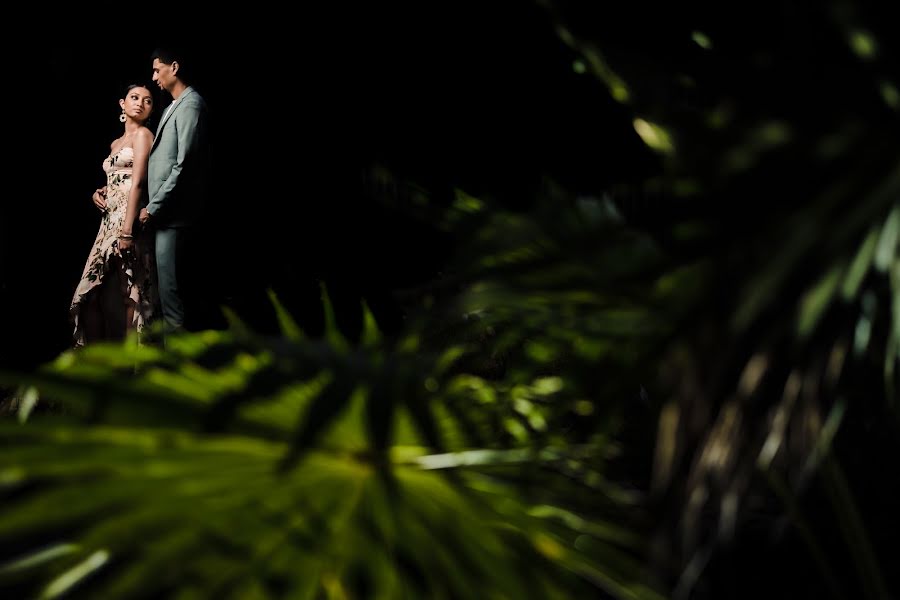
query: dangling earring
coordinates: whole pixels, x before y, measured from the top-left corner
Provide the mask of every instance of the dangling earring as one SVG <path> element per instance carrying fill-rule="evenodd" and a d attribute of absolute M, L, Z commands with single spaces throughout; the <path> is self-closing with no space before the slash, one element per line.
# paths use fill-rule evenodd
<path fill-rule="evenodd" d="M 125 112 L 123 107 L 120 115 L 119 116 L 119 120 L 124 123 L 126 121 L 126 117 Z"/>

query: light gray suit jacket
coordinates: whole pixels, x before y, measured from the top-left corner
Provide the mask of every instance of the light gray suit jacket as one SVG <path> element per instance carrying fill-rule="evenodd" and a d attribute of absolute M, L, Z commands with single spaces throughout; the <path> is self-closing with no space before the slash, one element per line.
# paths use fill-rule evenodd
<path fill-rule="evenodd" d="M 208 136 L 208 115 L 205 101 L 193 88 L 188 86 L 159 124 L 150 152 L 148 170 L 148 188 L 149 202 L 147 206 L 156 228 L 182 227 L 190 225 L 199 218 L 209 187 L 210 152 Z"/>

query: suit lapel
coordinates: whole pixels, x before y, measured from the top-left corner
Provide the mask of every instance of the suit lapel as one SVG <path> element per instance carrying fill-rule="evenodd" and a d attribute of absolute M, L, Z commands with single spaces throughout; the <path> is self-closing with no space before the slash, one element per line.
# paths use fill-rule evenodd
<path fill-rule="evenodd" d="M 178 109 L 179 102 L 184 99 L 184 97 L 193 92 L 193 87 L 187 87 L 177 101 L 173 99 L 173 103 L 176 103 L 174 107 L 167 111 L 164 117 L 159 124 L 151 148 L 151 153 L 157 145 L 160 139 L 162 130 L 167 122 Z"/>

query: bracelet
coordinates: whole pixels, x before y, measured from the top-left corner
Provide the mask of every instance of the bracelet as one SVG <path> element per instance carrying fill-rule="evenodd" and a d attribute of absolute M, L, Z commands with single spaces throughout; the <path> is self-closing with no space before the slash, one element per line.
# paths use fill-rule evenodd
<path fill-rule="evenodd" d="M 120 239 L 133 239 L 133 235 L 129 234 L 121 234 L 117 237 Z"/>

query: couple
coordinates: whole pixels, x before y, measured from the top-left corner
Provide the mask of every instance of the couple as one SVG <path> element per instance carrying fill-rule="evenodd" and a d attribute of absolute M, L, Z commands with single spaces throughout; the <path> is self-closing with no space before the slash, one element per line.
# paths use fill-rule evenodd
<path fill-rule="evenodd" d="M 120 103 L 124 134 L 112 142 L 109 155 L 102 163 L 108 184 L 94 193 L 93 202 L 103 212 L 100 228 L 69 309 L 74 325 L 75 347 L 102 340 L 122 340 L 129 331 L 142 331 L 154 313 L 158 301 L 165 331 L 176 331 L 184 327 L 186 314 L 184 290 L 190 283 L 184 268 L 191 227 L 198 216 L 205 195 L 208 177 L 207 110 L 203 99 L 187 82 L 188 66 L 180 52 L 159 48 L 152 53 L 153 81 L 174 98 L 161 118 L 155 135 L 145 126 L 153 110 L 153 97 L 147 86 L 130 85 Z M 136 219 L 141 225 L 134 229 Z"/>

